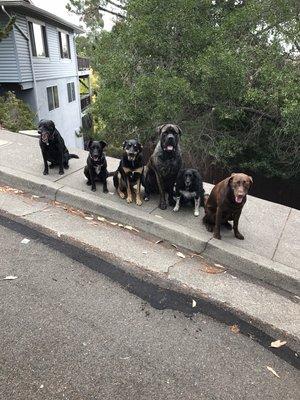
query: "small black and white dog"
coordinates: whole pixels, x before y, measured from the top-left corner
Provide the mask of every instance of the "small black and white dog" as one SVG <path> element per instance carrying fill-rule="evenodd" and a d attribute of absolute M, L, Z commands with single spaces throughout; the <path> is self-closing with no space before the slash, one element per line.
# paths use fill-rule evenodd
<path fill-rule="evenodd" d="M 108 172 L 107 169 L 107 163 L 105 155 L 103 151 L 107 144 L 106 142 L 102 141 L 96 141 L 90 140 L 87 146 L 89 153 L 87 160 L 87 164 L 84 169 L 84 173 L 87 179 L 87 185 L 91 185 L 91 190 L 96 192 L 96 181 L 103 183 L 103 192 L 106 193 L 108 192 L 107 183 Z"/>
<path fill-rule="evenodd" d="M 179 171 L 174 188 L 174 195 L 176 202 L 176 204 L 173 210 L 174 212 L 178 212 L 181 205 L 186 204 L 194 199 L 194 216 L 199 216 L 199 211 L 200 205 L 204 207 L 204 192 L 202 179 L 199 173 L 196 169 L 183 169 Z"/>

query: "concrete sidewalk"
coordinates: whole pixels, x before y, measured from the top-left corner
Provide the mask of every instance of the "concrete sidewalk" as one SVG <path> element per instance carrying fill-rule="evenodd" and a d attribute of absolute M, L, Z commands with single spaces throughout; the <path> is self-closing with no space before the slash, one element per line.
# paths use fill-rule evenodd
<path fill-rule="evenodd" d="M 235 239 L 232 232 L 222 231 L 222 241 L 214 240 L 201 223 L 203 208 L 199 218 L 194 217 L 191 209 L 181 209 L 179 213 L 173 213 L 171 208 L 165 211 L 157 208 L 157 197 L 139 207 L 133 204 L 129 205 L 115 194 L 111 178 L 109 180 L 109 194 L 103 194 L 101 185 L 97 186 L 97 192 L 93 193 L 87 185 L 82 171 L 86 162 L 87 152 L 77 149 L 72 151 L 79 155 L 79 160 L 70 160 L 70 169 L 62 176 L 58 175 L 58 170 L 50 170 L 50 175 L 42 176 L 43 164 L 38 142 L 36 138 L 0 130 L 0 181 L 5 183 L 88 211 L 97 213 L 117 221 L 131 225 L 176 244 L 199 253 L 213 261 L 256 278 L 293 293 L 299 296 L 300 266 L 300 211 L 249 196 L 240 221 L 240 231 L 245 235 L 245 241 Z M 114 171 L 119 161 L 115 159 L 108 158 L 109 171 Z M 206 192 L 210 191 L 211 185 L 205 184 Z"/>

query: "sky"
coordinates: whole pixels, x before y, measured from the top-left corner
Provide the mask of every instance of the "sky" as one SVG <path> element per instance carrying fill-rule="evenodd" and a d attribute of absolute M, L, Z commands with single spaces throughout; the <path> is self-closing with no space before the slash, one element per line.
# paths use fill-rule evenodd
<path fill-rule="evenodd" d="M 68 0 L 32 0 L 33 4 L 52 13 L 57 15 L 66 20 L 74 24 L 79 25 L 80 25 L 79 17 L 76 15 L 67 11 L 65 7 L 68 2 Z M 112 30 L 111 29 L 113 25 L 113 18 L 110 14 L 105 14 L 104 17 L 104 29 L 108 30 Z"/>

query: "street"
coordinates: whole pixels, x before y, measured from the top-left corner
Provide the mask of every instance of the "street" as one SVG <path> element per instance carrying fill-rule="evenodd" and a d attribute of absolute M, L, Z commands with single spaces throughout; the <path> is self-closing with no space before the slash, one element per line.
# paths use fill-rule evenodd
<path fill-rule="evenodd" d="M 232 332 L 229 327 L 199 313 L 191 318 L 179 311 L 169 309 L 161 310 L 155 308 L 105 276 L 68 257 L 56 248 L 41 243 L 37 235 L 27 243 L 20 242 L 28 236 L 1 225 L 0 218 L 0 347 L 0 400 L 66 399 L 71 400 L 119 400 L 194 399 L 217 400 L 242 399 L 295 400 L 299 398 L 299 373 L 295 368 L 276 356 L 253 340 L 241 334 Z M 16 276 L 15 280 L 3 280 L 8 276 Z M 278 378 L 267 366 L 277 373 Z"/>

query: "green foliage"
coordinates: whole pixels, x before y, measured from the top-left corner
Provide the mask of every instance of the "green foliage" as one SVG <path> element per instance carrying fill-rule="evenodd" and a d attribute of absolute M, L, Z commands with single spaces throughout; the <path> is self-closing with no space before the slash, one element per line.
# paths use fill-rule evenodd
<path fill-rule="evenodd" d="M 29 129 L 35 129 L 34 115 L 28 106 L 21 100 L 17 98 L 12 92 L 9 92 L 3 96 L 0 96 L 0 125 L 1 125 L 8 130 L 16 132 L 20 130 Z"/>
<path fill-rule="evenodd" d="M 229 170 L 253 170 L 267 175 L 287 178 L 300 175 L 300 137 L 299 133 L 300 111 L 299 93 L 300 75 L 299 69 L 300 33 L 299 23 L 300 3 L 293 0 L 176 0 L 172 1 L 156 0 L 128 0 L 126 4 L 126 19 L 119 19 L 111 32 L 103 32 L 91 38 L 91 48 L 90 55 L 93 67 L 100 76 L 99 90 L 93 108 L 101 132 L 114 145 L 120 144 L 125 137 L 138 136 L 144 141 L 152 137 L 156 125 L 168 121 L 179 123 L 183 129 L 183 146 L 188 159 L 206 169 L 213 163 Z M 81 1 L 81 12 L 89 12 L 88 6 L 105 3 L 94 0 Z"/>
<path fill-rule="evenodd" d="M 7 38 L 9 34 L 12 29 L 16 19 L 15 17 L 11 17 L 7 23 L 4 27 L 0 26 L 0 43 L 1 41 L 1 40 Z"/>

